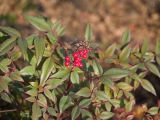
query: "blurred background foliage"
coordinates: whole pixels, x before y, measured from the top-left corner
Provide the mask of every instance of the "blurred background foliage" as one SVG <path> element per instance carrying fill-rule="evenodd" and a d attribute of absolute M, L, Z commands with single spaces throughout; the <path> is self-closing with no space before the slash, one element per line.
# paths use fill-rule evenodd
<path fill-rule="evenodd" d="M 12 26 L 16 28 L 22 32 L 24 36 L 33 33 L 33 28 L 29 27 L 28 23 L 25 22 L 23 16 L 24 14 L 35 15 L 42 15 L 48 17 L 53 21 L 60 20 L 67 30 L 65 35 L 67 40 L 73 40 L 77 38 L 83 39 L 83 32 L 85 27 L 87 23 L 91 24 L 94 34 L 95 40 L 99 43 L 104 43 L 99 46 L 105 48 L 108 42 L 118 41 L 125 29 L 129 28 L 132 33 L 132 39 L 134 40 L 133 44 L 139 44 L 146 38 L 150 40 L 150 42 L 155 43 L 155 40 L 159 37 L 160 33 L 160 1 L 158 0 L 116 0 L 0 0 L 0 25 Z"/>

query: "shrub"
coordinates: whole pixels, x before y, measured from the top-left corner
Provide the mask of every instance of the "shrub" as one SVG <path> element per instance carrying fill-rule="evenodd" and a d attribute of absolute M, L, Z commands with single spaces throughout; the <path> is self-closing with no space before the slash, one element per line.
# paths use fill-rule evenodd
<path fill-rule="evenodd" d="M 64 34 L 64 27 L 58 22 L 53 23 L 47 19 L 40 17 L 26 16 L 26 20 L 41 32 L 31 35 L 24 39 L 17 30 L 9 27 L 0 27 L 0 92 L 1 100 L 5 101 L 4 105 L 11 106 L 10 110 L 3 110 L 1 107 L 0 116 L 3 117 L 3 114 L 8 115 L 12 115 L 13 118 L 26 119 L 30 119 L 37 120 L 42 118 L 45 120 L 51 119 L 64 120 L 82 120 L 80 119 L 89 120 L 126 119 L 128 120 L 144 118 L 148 119 L 153 117 L 158 118 L 159 106 L 153 106 L 149 108 L 145 105 L 136 107 L 134 92 L 140 85 L 147 91 L 156 96 L 156 92 L 152 84 L 144 77 L 151 72 L 160 78 L 160 73 L 158 69 L 158 63 L 160 66 L 160 41 L 157 41 L 155 51 L 149 51 L 148 48 L 149 44 L 146 40 L 142 45 L 131 47 L 131 36 L 128 30 L 124 33 L 119 44 L 114 43 L 108 47 L 103 51 L 99 51 L 91 47 L 92 45 L 91 38 L 92 40 L 92 34 L 91 27 L 88 25 L 86 29 L 84 40 L 73 45 L 71 49 L 66 49 L 60 44 L 58 39 Z M 108 64 L 103 66 L 102 63 Z"/>

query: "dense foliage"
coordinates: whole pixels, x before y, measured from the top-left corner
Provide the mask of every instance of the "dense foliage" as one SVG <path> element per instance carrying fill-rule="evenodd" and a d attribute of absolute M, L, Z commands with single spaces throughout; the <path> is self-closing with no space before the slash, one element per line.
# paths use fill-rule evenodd
<path fill-rule="evenodd" d="M 159 106 L 152 106 L 150 109 L 145 106 L 141 106 L 143 110 L 138 110 L 138 112 L 134 110 L 136 105 L 134 91 L 141 86 L 145 90 L 156 96 L 156 92 L 151 82 L 146 79 L 147 73 L 152 73 L 159 77 L 160 77 L 160 73 L 158 67 L 160 64 L 160 41 L 157 41 L 155 51 L 149 51 L 148 48 L 149 45 L 146 39 L 142 45 L 132 47 L 130 44 L 131 36 L 128 30 L 124 33 L 119 44 L 115 43 L 109 46 L 106 50 L 102 51 L 95 49 L 92 41 L 92 32 L 90 26 L 87 24 L 84 41 L 79 41 L 76 43 L 69 49 L 64 48 L 63 44 L 59 44 L 59 38 L 64 34 L 64 27 L 58 22 L 53 23 L 48 19 L 41 17 L 26 16 L 26 20 L 34 26 L 34 27 L 40 31 L 25 38 L 14 28 L 0 26 L 0 93 L 1 101 L 3 101 L 4 106 L 9 105 L 8 110 L 4 110 L 2 105 L 0 109 L 0 117 L 10 115 L 10 119 L 14 118 L 25 119 L 31 119 L 35 120 L 42 119 L 46 120 L 50 119 L 65 120 L 82 120 L 104 120 L 111 119 L 120 120 L 147 119 L 153 118 L 158 119 Z"/>

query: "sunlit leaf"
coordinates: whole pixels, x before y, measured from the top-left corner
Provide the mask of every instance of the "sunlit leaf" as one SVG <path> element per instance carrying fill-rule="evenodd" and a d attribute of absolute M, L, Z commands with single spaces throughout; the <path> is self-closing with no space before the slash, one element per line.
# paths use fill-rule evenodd
<path fill-rule="evenodd" d="M 41 60 L 44 53 L 45 47 L 45 43 L 43 39 L 41 38 L 36 37 L 34 40 L 35 49 L 37 62 L 37 66 L 39 64 Z"/>
<path fill-rule="evenodd" d="M 28 45 L 26 41 L 27 40 L 24 40 L 18 39 L 18 46 L 19 46 L 25 60 L 26 58 L 28 61 L 28 55 L 27 48 L 28 50 Z"/>
<path fill-rule="evenodd" d="M 110 112 L 103 112 L 100 114 L 100 118 L 103 120 L 107 120 L 113 117 L 114 115 L 114 113 Z"/>
<path fill-rule="evenodd" d="M 153 94 L 156 96 L 156 92 L 154 88 L 151 83 L 147 80 L 143 79 L 141 83 L 141 85 L 144 89 Z"/>
<path fill-rule="evenodd" d="M 36 103 L 35 102 L 32 106 L 32 120 L 39 120 L 39 116 L 40 118 L 42 114 L 41 115 L 41 110 L 38 104 Z"/>
<path fill-rule="evenodd" d="M 158 76 L 160 79 L 160 73 L 157 67 L 155 67 L 157 66 L 152 63 L 148 63 L 146 64 L 148 69 L 154 74 Z"/>
<path fill-rule="evenodd" d="M 0 30 L 1 30 L 11 36 L 15 36 L 20 37 L 21 35 L 20 34 L 16 29 L 9 27 L 0 26 Z"/>
<path fill-rule="evenodd" d="M 71 104 L 70 98 L 67 96 L 63 96 L 60 100 L 59 105 L 60 113 L 61 113 L 67 109 Z"/>
<path fill-rule="evenodd" d="M 6 40 L 1 44 L 0 45 L 0 55 L 4 55 L 6 53 L 11 49 L 12 49 L 16 42 L 17 38 L 15 37 L 11 37 L 13 38 L 10 38 Z"/>
<path fill-rule="evenodd" d="M 156 115 L 158 113 L 159 109 L 159 107 L 151 107 L 147 112 L 152 115 Z"/>
<path fill-rule="evenodd" d="M 52 59 L 51 58 L 47 58 L 49 59 L 46 59 L 44 63 L 43 63 L 41 76 L 40 79 L 40 85 L 44 86 L 46 81 L 54 68 L 54 63 Z"/>
<path fill-rule="evenodd" d="M 85 35 L 85 40 L 89 42 L 91 41 L 92 37 L 92 30 L 90 25 L 88 24 L 86 28 Z"/>
<path fill-rule="evenodd" d="M 85 97 L 89 97 L 91 93 L 90 89 L 86 87 L 82 88 L 76 93 L 76 95 Z"/>
<path fill-rule="evenodd" d="M 75 106 L 72 110 L 71 114 L 72 120 L 75 120 L 80 114 L 80 108 L 77 106 Z"/>
<path fill-rule="evenodd" d="M 42 31 L 46 31 L 50 30 L 50 26 L 48 22 L 46 21 L 44 17 L 40 17 L 39 15 L 39 17 L 35 16 L 25 16 L 26 20 L 29 22 L 35 27 L 39 30 Z"/>
<path fill-rule="evenodd" d="M 74 70 L 75 71 L 71 72 L 71 74 L 70 78 L 72 83 L 75 84 L 79 84 L 79 77 L 78 73 Z"/>

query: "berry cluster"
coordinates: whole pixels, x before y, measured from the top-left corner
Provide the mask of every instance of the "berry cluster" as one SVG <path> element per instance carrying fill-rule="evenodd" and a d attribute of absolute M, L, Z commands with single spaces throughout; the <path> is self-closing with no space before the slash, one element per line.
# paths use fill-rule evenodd
<path fill-rule="evenodd" d="M 83 49 L 85 50 L 79 50 L 75 52 L 72 54 L 73 58 L 73 62 L 72 62 L 74 67 L 83 67 L 82 60 L 83 59 L 87 59 L 89 50 L 87 49 Z M 70 66 L 71 61 L 69 56 L 66 56 L 65 59 L 65 66 L 68 67 Z"/>

